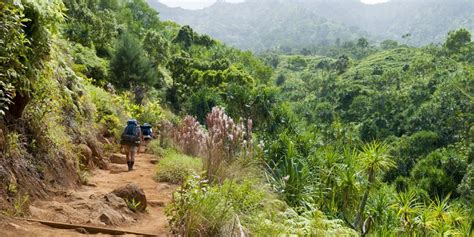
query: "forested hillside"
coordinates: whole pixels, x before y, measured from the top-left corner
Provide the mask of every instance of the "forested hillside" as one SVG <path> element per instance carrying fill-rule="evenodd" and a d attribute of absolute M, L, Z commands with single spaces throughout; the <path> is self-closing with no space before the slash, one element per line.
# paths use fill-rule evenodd
<path fill-rule="evenodd" d="M 219 2 L 208 8 L 200 10 L 186 10 L 178 8 L 169 8 L 155 0 L 147 0 L 150 4 L 160 11 L 163 18 L 190 25 L 199 32 L 208 34 L 238 48 L 259 51 L 281 47 L 300 48 L 311 46 L 322 46 L 333 45 L 362 36 L 367 37 L 372 41 L 380 42 L 387 39 L 396 40 L 411 45 L 419 46 L 442 42 L 449 31 L 462 27 L 474 30 L 474 2 L 467 0 L 455 0 L 451 1 L 437 0 L 431 1 L 417 0 L 403 1 L 393 0 L 387 3 L 371 5 L 364 4 L 357 0 L 304 0 L 292 1 L 270 0 L 250 0 L 236 4 Z"/>
<path fill-rule="evenodd" d="M 350 27 L 327 19 L 300 4 L 295 4 L 291 1 L 256 1 L 239 4 L 234 4 L 219 2 L 208 8 L 194 11 L 177 8 L 169 8 L 154 0 L 149 0 L 150 4 L 160 11 L 163 18 L 192 26 L 196 31 L 208 34 L 226 43 L 241 49 L 259 51 L 266 49 L 281 47 L 288 48 L 295 48 L 300 46 L 319 45 L 332 45 L 338 40 L 345 39 L 350 40 L 362 36 L 369 36 L 367 33 L 355 27 Z"/>
<path fill-rule="evenodd" d="M 267 32 L 270 38 L 288 42 L 288 53 L 280 49 L 258 55 L 230 47 L 207 35 L 196 33 L 191 27 L 160 19 L 160 15 L 143 0 L 23 0 L 0 2 L 0 225 L 4 217 L 29 216 L 29 201 L 70 195 L 63 191 L 86 184 L 94 169 L 109 169 L 108 153 L 120 152 L 120 135 L 127 120 L 131 118 L 152 124 L 159 136 L 148 145 L 150 153 L 160 157 L 156 162 L 156 181 L 179 185 L 166 209 L 169 233 L 182 236 L 281 235 L 322 236 L 472 236 L 474 225 L 474 148 L 473 143 L 474 43 L 469 29 L 460 28 L 443 35 L 442 44 L 416 48 L 391 40 L 375 45 L 342 25 L 329 22 L 310 12 L 311 19 L 331 26 L 320 28 L 311 22 L 305 27 L 343 38 L 344 44 L 324 47 L 309 45 L 303 49 L 299 40 L 286 33 Z M 275 7 L 277 13 L 287 14 L 284 29 L 299 29 L 295 22 L 307 23 L 304 17 L 291 20 L 299 8 Z M 135 212 L 140 203 L 128 199 L 124 207 Z M 268 17 L 258 22 L 274 22 L 276 18 Z"/>

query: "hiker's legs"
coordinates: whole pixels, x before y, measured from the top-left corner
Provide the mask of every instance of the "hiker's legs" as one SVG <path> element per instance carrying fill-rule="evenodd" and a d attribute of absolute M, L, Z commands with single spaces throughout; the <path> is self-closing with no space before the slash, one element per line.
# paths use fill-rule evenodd
<path fill-rule="evenodd" d="M 126 156 L 126 160 L 129 161 L 130 159 L 130 146 L 126 145 L 122 145 L 122 149 Z"/>
<path fill-rule="evenodd" d="M 135 156 L 139 148 L 138 144 L 137 146 L 130 146 L 130 158 L 129 171 L 133 169 L 134 164 Z"/>
<path fill-rule="evenodd" d="M 148 144 L 150 143 L 151 139 L 144 139 L 143 144 L 144 150 L 143 148 L 143 153 L 146 153 L 147 151 Z"/>
<path fill-rule="evenodd" d="M 135 155 L 132 152 L 133 148 L 132 150 L 133 147 L 129 145 L 123 145 L 124 151 L 126 155 L 126 159 L 129 172 L 132 168 L 132 155 Z"/>

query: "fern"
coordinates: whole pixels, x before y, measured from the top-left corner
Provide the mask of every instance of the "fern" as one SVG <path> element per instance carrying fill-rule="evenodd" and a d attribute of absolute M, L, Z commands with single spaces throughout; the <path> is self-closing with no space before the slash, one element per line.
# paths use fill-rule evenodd
<path fill-rule="evenodd" d="M 0 81 L 0 118 L 3 117 L 8 109 L 8 106 L 14 102 L 12 101 L 15 95 L 13 86 L 11 84 Z"/>

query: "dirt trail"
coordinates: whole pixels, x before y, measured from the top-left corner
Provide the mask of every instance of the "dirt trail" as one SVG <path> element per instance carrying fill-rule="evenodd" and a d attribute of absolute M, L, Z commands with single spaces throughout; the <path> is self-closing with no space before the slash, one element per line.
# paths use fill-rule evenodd
<path fill-rule="evenodd" d="M 106 228 L 111 228 L 163 236 L 170 236 L 167 226 L 167 221 L 164 211 L 164 207 L 171 199 L 172 192 L 176 189 L 176 185 L 156 182 L 153 178 L 155 171 L 155 165 L 151 163 L 158 158 L 148 154 L 139 154 L 136 159 L 134 170 L 127 173 L 127 165 L 111 164 L 110 170 L 95 170 L 89 180 L 89 186 L 83 186 L 79 189 L 65 192 L 48 200 L 35 201 L 30 207 L 31 218 L 43 220 L 75 224 L 82 224 Z M 0 227 L 3 236 L 80 236 L 83 235 L 75 230 L 60 230 L 44 226 L 40 224 L 21 221 L 13 221 Z M 144 190 L 148 203 L 147 211 L 143 213 L 133 213 L 124 204 L 123 200 L 117 200 L 107 195 L 116 188 L 124 186 L 129 183 L 135 183 Z M 105 214 L 108 218 L 102 219 Z"/>

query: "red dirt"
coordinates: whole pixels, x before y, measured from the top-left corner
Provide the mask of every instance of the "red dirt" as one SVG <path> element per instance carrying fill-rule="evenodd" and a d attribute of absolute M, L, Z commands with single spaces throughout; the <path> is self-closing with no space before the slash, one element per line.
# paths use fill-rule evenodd
<path fill-rule="evenodd" d="M 155 165 L 150 162 L 157 157 L 147 154 L 139 154 L 136 159 L 134 170 L 127 173 L 127 165 L 112 164 L 110 170 L 95 170 L 89 180 L 90 186 L 83 186 L 77 190 L 67 191 L 48 200 L 35 201 L 30 207 L 31 213 L 30 218 L 76 224 L 81 224 L 132 231 L 160 236 L 166 236 L 170 235 L 167 225 L 167 220 L 164 214 L 164 205 L 170 201 L 172 192 L 176 189 L 176 185 L 158 182 L 153 179 L 155 172 Z M 128 183 L 135 183 L 144 190 L 148 203 L 147 211 L 143 213 L 134 213 L 123 207 L 120 209 L 107 206 L 104 195 L 110 193 L 116 188 L 126 185 Z M 37 223 L 8 219 L 0 221 L 0 236 L 78 236 L 85 235 L 73 230 L 63 230 L 51 228 Z M 104 212 L 115 212 L 120 219 L 118 223 L 106 225 L 98 220 L 97 216 Z"/>

